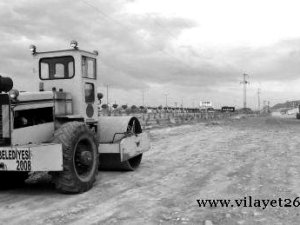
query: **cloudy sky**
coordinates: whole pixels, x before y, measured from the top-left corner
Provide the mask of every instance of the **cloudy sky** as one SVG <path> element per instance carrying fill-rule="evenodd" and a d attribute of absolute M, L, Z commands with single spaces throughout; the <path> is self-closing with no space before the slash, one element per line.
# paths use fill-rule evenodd
<path fill-rule="evenodd" d="M 109 85 L 109 102 L 142 105 L 142 92 L 147 105 L 165 105 L 165 94 L 168 94 L 168 105 L 179 105 L 183 102 L 184 106 L 196 106 L 200 101 L 211 100 L 215 106 L 228 105 L 242 106 L 242 87 L 240 83 L 243 73 L 250 74 L 247 92 L 249 106 L 257 109 L 257 89 L 261 88 L 261 101 L 268 100 L 273 104 L 290 100 L 300 100 L 300 4 L 292 0 L 151 0 L 0 0 L 0 74 L 8 74 L 13 77 L 16 88 L 28 90 L 37 89 L 32 72 L 32 59 L 28 50 L 29 44 L 35 44 L 40 51 L 68 48 L 70 40 L 77 40 L 81 49 L 100 51 L 99 70 L 100 77 L 99 89 L 106 93 L 105 85 Z"/>

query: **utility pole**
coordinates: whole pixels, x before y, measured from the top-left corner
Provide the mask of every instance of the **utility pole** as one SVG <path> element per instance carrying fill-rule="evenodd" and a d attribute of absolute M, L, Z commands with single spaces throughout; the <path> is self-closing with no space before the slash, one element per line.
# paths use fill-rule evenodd
<path fill-rule="evenodd" d="M 263 112 L 265 113 L 267 109 L 265 108 L 267 107 L 266 104 L 267 101 L 265 99 L 263 102 Z"/>
<path fill-rule="evenodd" d="M 109 87 L 108 83 L 106 86 L 107 90 L 106 101 L 107 99 L 107 107 L 109 103 L 108 100 L 108 94 L 109 90 L 108 92 Z"/>
<path fill-rule="evenodd" d="M 249 81 L 246 80 L 246 77 L 250 75 L 244 73 L 243 76 L 243 81 L 239 83 L 243 84 L 243 107 L 245 108 L 247 107 L 246 98 L 246 85 L 249 84 Z"/>
<path fill-rule="evenodd" d="M 258 98 L 258 110 L 260 113 L 260 97 L 261 91 L 259 87 L 257 92 Z"/>
<path fill-rule="evenodd" d="M 168 107 L 167 101 L 168 99 L 168 94 L 165 94 L 166 98 L 166 107 Z"/>
<path fill-rule="evenodd" d="M 142 105 L 144 108 L 144 90 L 142 90 Z"/>

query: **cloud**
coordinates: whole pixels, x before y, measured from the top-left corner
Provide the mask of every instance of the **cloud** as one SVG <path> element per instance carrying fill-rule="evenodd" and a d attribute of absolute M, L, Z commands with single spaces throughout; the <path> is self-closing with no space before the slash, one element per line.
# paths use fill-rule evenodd
<path fill-rule="evenodd" d="M 161 96 L 164 90 L 159 93 L 153 88 L 153 84 L 167 90 L 179 101 L 183 91 L 186 99 L 194 94 L 200 97 L 230 100 L 232 93 L 232 99 L 239 95 L 232 86 L 240 87 L 241 74 L 245 72 L 251 74 L 250 78 L 261 82 L 272 81 L 296 80 L 300 71 L 300 38 L 280 41 L 270 46 L 258 47 L 247 47 L 243 46 L 231 48 L 216 46 L 190 46 L 189 43 L 178 44 L 177 39 L 185 31 L 199 26 L 197 21 L 177 16 L 165 16 L 153 13 L 140 15 L 136 14 L 128 14 L 125 9 L 126 4 L 135 4 L 134 1 L 117 0 L 113 1 L 106 0 L 98 1 L 82 0 L 76 1 L 66 0 L 62 1 L 58 0 L 21 0 L 0 2 L 0 33 L 1 37 L 0 48 L 0 73 L 12 74 L 17 86 L 24 86 L 28 89 L 32 82 L 23 82 L 27 80 L 33 80 L 32 73 L 31 57 L 28 50 L 29 44 L 36 44 L 40 51 L 68 48 L 69 41 L 74 39 L 79 42 L 80 48 L 90 50 L 98 49 L 100 53 L 99 62 L 100 85 L 108 84 L 116 89 L 120 99 L 122 99 L 122 92 L 135 91 L 139 92 L 143 89 L 153 90 L 153 98 L 152 105 Z M 228 97 L 221 96 L 220 89 L 227 91 Z M 138 101 L 134 95 L 132 101 Z"/>
<path fill-rule="evenodd" d="M 300 38 L 298 39 L 293 39 L 280 41 L 274 44 L 274 45 L 257 48 L 240 48 L 229 51 L 228 58 L 232 59 L 232 64 L 238 65 L 243 70 L 252 74 L 255 78 L 261 82 L 266 81 L 279 81 L 283 82 L 298 79 L 300 71 L 300 64 L 299 66 L 300 58 Z"/>
<path fill-rule="evenodd" d="M 65 47 L 70 40 L 75 39 L 79 41 L 81 48 L 96 49 L 100 49 L 100 65 L 103 83 L 110 82 L 121 88 L 128 89 L 128 83 L 132 84 L 131 88 L 139 88 L 146 85 L 147 77 L 151 80 L 156 77 L 152 74 L 164 74 L 167 66 L 169 66 L 169 56 L 164 51 L 170 47 L 170 39 L 177 36 L 184 27 L 185 20 L 180 18 L 161 18 L 155 15 L 135 16 L 124 14 L 120 10 L 125 3 L 122 1 L 114 1 L 113 5 L 110 1 L 102 1 L 98 4 L 91 1 L 38 1 L 13 1 L 13 3 L 2 4 L 0 15 L 1 22 L 0 33 L 3 38 L 0 47 L 4 50 L 0 53 L 1 59 L 1 71 L 5 72 L 29 77 L 30 72 L 30 56 L 27 50 L 29 44 L 33 43 L 37 45 L 39 50 L 51 50 Z M 148 35 L 146 38 L 141 31 Z M 172 32 L 173 37 L 167 32 Z M 168 26 L 168 30 L 163 28 Z M 130 80 L 131 82 L 123 82 Z M 157 25 L 160 26 L 158 30 Z"/>

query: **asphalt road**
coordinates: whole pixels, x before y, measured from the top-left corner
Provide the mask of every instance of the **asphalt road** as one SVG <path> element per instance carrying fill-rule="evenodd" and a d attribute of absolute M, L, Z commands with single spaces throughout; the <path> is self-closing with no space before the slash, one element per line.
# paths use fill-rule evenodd
<path fill-rule="evenodd" d="M 293 205 L 294 199 L 300 196 L 300 121 L 293 119 L 282 119 L 281 118 L 246 118 L 165 128 L 151 131 L 152 143 L 152 150 L 145 153 L 141 164 L 136 172 L 99 172 L 98 178 L 92 190 L 86 193 L 75 195 L 65 195 L 57 193 L 49 181 L 49 177 L 45 176 L 20 188 L 0 192 L 0 224 L 56 224 L 116 224 L 120 225 L 161 224 L 203 224 L 207 225 L 262 224 L 266 225 L 287 224 L 300 224 L 300 200 L 298 208 Z M 248 202 L 250 195 L 252 199 L 260 202 L 260 206 L 244 207 L 199 207 L 197 200 L 206 199 L 225 199 L 242 201 L 245 196 Z M 292 199 L 292 207 L 284 207 L 267 205 L 263 207 L 262 200 L 279 200 Z"/>

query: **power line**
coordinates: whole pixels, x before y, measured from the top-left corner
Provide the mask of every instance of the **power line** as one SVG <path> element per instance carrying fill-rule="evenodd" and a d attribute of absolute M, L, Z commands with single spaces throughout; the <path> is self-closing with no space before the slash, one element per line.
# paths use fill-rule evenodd
<path fill-rule="evenodd" d="M 96 11 L 97 11 L 98 15 L 99 13 L 100 15 L 108 20 L 110 20 L 120 25 L 120 26 L 124 26 L 125 25 L 119 22 L 119 21 L 112 18 L 107 14 L 102 11 L 97 7 L 94 5 L 89 3 L 88 1 L 84 0 L 79 0 L 82 2 L 92 8 Z"/>
<path fill-rule="evenodd" d="M 109 20 L 123 27 L 128 28 L 128 26 L 124 24 L 119 22 L 118 20 L 111 18 L 111 16 L 110 16 L 99 9 L 99 8 L 85 0 L 79 0 L 83 3 L 87 5 L 93 9 L 100 15 L 108 20 Z M 187 69 L 193 71 L 194 67 L 193 69 L 188 63 L 187 65 L 185 62 L 173 55 L 163 49 L 156 49 L 157 47 L 151 43 L 141 38 L 139 39 L 148 45 L 170 57 L 177 61 Z M 157 21 L 155 23 L 162 28 L 164 26 L 160 25 Z M 172 33 L 171 33 L 167 31 L 168 34 L 173 37 Z"/>

